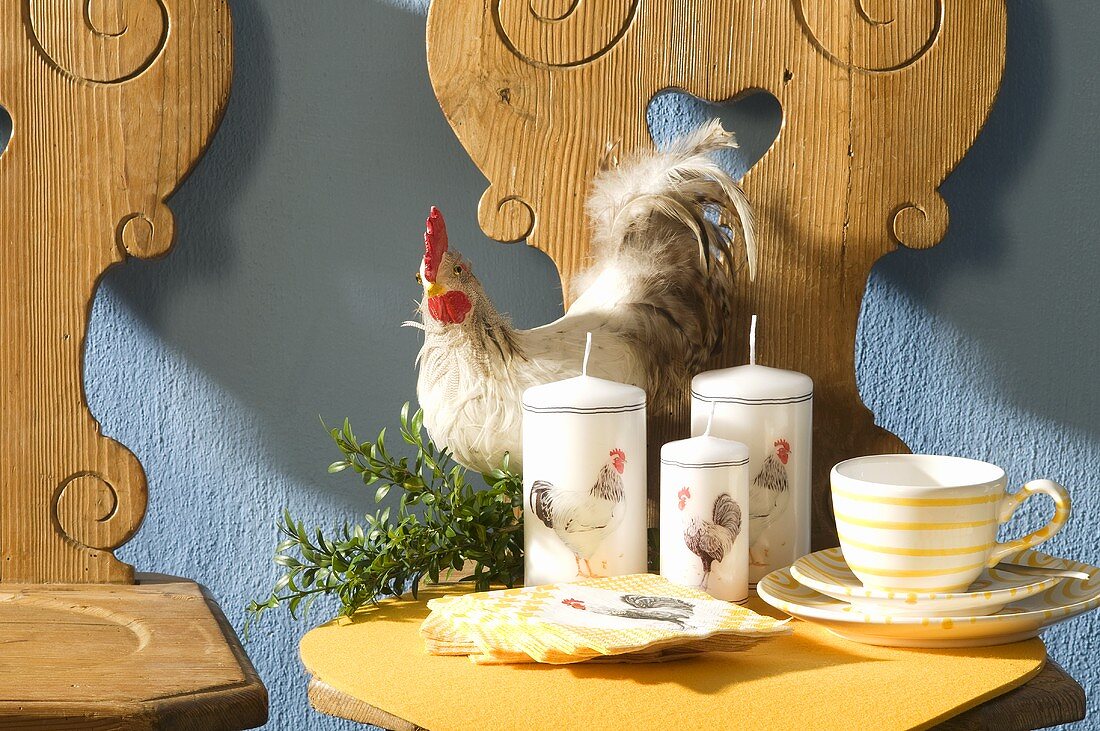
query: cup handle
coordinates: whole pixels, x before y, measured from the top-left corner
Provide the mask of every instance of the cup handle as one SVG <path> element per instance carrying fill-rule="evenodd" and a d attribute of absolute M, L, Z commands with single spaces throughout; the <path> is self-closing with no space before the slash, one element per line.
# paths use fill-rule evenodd
<path fill-rule="evenodd" d="M 987 567 L 993 567 L 1007 555 L 1036 546 L 1048 540 L 1058 533 L 1067 522 L 1071 508 L 1071 501 L 1067 490 L 1058 483 L 1045 479 L 1029 481 L 1017 492 L 1006 497 L 999 514 L 999 522 L 1003 524 L 1009 521 L 1018 508 L 1030 497 L 1040 494 L 1045 494 L 1051 497 L 1055 504 L 1055 514 L 1046 526 L 1021 538 L 995 545 L 987 561 Z"/>

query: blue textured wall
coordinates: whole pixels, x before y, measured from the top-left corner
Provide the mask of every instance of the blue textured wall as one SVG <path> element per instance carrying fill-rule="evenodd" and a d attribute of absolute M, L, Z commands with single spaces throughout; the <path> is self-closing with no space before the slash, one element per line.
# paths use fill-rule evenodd
<path fill-rule="evenodd" d="M 239 629 L 246 600 L 265 595 L 275 575 L 270 559 L 275 515 L 285 505 L 315 524 L 330 525 L 369 510 L 371 499 L 350 477 L 324 474 L 334 452 L 316 419 L 351 416 L 363 434 L 392 423 L 401 402 L 414 397 L 416 333 L 397 326 L 412 313 L 422 220 L 430 203 L 444 207 L 454 242 L 481 267 L 488 289 L 522 327 L 549 321 L 561 305 L 548 258 L 524 246 L 505 248 L 487 241 L 476 227 L 476 204 L 485 184 L 442 118 L 428 84 L 423 48 L 424 2 L 234 0 L 238 63 L 233 98 L 223 127 L 206 159 L 172 203 L 181 233 L 175 251 L 163 261 L 130 263 L 111 272 L 95 303 L 86 359 L 88 396 L 105 432 L 128 444 L 146 464 L 152 497 L 144 529 L 120 554 L 140 568 L 190 576 L 208 585 Z M 1095 290 L 1100 271 L 1098 179 L 1093 128 L 1100 114 L 1094 33 L 1100 10 L 1094 3 L 1010 0 L 1009 60 L 1003 90 L 987 129 L 943 190 L 952 211 L 952 230 L 943 244 L 928 252 L 898 251 L 881 261 L 869 283 L 858 346 L 860 389 L 882 423 L 920 451 L 956 453 L 998 461 L 1018 481 L 1041 475 L 1064 481 L 1075 495 L 1075 518 L 1051 548 L 1087 562 L 1100 563 L 1096 477 L 1100 469 L 1100 305 Z M 309 711 L 295 643 L 305 627 L 272 613 L 247 646 L 272 695 L 272 729 L 333 729 L 351 726 Z M 1100 649 L 1097 619 L 1090 617 L 1057 628 L 1046 635 L 1053 656 L 1090 689 L 1090 713 L 1100 718 L 1100 673 L 1091 660 Z M 777 123 L 774 101 L 758 97 L 721 114 L 744 137 L 750 160 L 765 150 Z M 655 100 L 649 117 L 658 141 L 709 112 L 704 105 L 670 95 Z"/>

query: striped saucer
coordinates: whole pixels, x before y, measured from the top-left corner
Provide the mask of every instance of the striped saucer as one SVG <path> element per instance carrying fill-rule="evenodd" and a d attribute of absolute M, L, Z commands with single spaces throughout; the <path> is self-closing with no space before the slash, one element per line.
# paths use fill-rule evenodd
<path fill-rule="evenodd" d="M 1015 562 L 1031 566 L 1081 572 L 1090 575 L 1091 579 L 1064 578 L 1046 590 L 1021 599 L 1015 599 L 995 614 L 983 615 L 962 612 L 946 617 L 899 615 L 889 611 L 876 612 L 858 611 L 847 601 L 829 597 L 801 583 L 792 576 L 790 567 L 772 572 L 757 585 L 757 594 L 767 603 L 797 618 L 823 626 L 839 636 L 859 643 L 898 647 L 931 648 L 953 648 L 987 646 L 1014 642 L 1034 637 L 1044 628 L 1097 608 L 1100 604 L 1100 568 L 1069 560 L 1059 559 L 1034 551 L 1024 551 L 1010 558 Z"/>
<path fill-rule="evenodd" d="M 1057 577 L 1038 577 L 995 568 L 985 570 L 966 591 L 949 593 L 911 592 L 895 592 L 865 587 L 846 564 L 842 551 L 837 547 L 810 554 L 796 561 L 789 572 L 801 584 L 825 595 L 851 604 L 857 611 L 900 616 L 917 616 L 936 617 L 960 615 L 977 616 L 995 614 L 1011 602 L 1023 599 L 1048 589 L 1064 579 Z M 1027 549 L 1012 559 L 1019 564 L 1043 563 L 1038 558 L 1045 555 Z"/>

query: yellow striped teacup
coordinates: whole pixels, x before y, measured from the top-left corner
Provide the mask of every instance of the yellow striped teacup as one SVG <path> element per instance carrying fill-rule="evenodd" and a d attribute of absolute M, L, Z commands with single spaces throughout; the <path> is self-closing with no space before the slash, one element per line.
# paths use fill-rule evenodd
<path fill-rule="evenodd" d="M 836 464 L 831 473 L 833 508 L 842 550 L 849 567 L 867 588 L 901 592 L 952 592 L 965 590 L 987 566 L 993 566 L 1007 555 L 1037 545 L 1054 536 L 1064 526 L 1070 511 L 1070 499 L 1064 487 L 1047 479 L 1028 482 L 1018 493 L 1006 494 L 1006 475 L 1000 467 L 976 460 L 944 456 L 891 454 L 856 458 Z M 1028 497 L 1040 493 L 1048 494 L 1055 501 L 1055 516 L 1044 528 L 1002 545 L 995 541 L 998 529 Z"/>

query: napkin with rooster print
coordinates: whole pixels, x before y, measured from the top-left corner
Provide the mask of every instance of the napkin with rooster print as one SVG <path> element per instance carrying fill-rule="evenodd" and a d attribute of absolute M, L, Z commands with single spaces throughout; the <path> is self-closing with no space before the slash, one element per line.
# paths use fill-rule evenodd
<path fill-rule="evenodd" d="M 706 651 L 736 652 L 748 648 L 769 637 L 789 633 L 788 623 L 755 613 L 750 609 L 714 599 L 700 590 L 677 585 L 658 575 L 638 574 L 439 598 L 428 602 L 431 612 L 420 628 L 428 653 L 442 655 L 467 655 L 475 663 L 488 664 L 533 662 L 561 664 L 589 661 L 649 662 L 671 660 Z"/>

